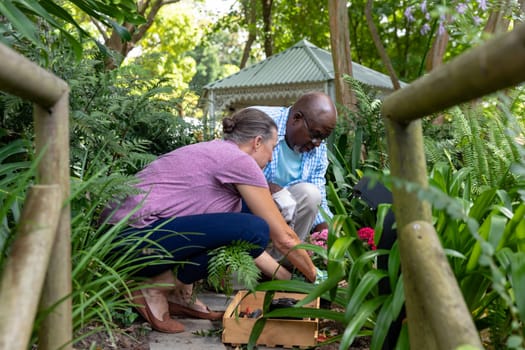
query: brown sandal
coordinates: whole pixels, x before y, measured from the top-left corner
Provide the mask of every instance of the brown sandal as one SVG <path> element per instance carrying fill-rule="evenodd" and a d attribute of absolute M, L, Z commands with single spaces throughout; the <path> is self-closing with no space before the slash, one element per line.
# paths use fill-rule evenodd
<path fill-rule="evenodd" d="M 184 325 L 177 321 L 171 318 L 169 312 L 164 313 L 162 320 L 157 319 L 153 314 L 150 309 L 146 302 L 145 298 L 140 290 L 136 290 L 132 292 L 133 297 L 131 301 L 135 304 L 135 308 L 139 313 L 155 330 L 166 333 L 179 333 L 184 331 Z"/>
<path fill-rule="evenodd" d="M 211 320 L 219 320 L 223 318 L 224 312 L 216 312 L 212 311 L 207 307 L 208 312 L 204 312 L 193 309 L 191 307 L 185 306 L 172 302 L 168 301 L 169 307 L 169 312 L 171 315 L 182 316 L 188 316 L 194 318 L 204 319 Z"/>

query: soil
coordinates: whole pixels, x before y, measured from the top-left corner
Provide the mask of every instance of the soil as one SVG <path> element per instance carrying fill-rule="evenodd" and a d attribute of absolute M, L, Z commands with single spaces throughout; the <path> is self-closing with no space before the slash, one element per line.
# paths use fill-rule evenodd
<path fill-rule="evenodd" d="M 74 349 L 79 350 L 111 350 L 115 349 L 122 350 L 150 350 L 148 337 L 151 330 L 150 326 L 140 318 L 129 327 L 113 330 L 113 338 L 106 332 L 92 332 L 96 327 L 86 327 L 80 334 L 86 336 L 74 345 Z M 343 331 L 342 327 L 333 321 L 327 320 L 321 320 L 319 324 L 319 333 L 323 336 L 329 337 L 338 334 Z M 356 340 L 348 350 L 369 350 L 369 338 L 363 337 Z M 316 347 L 315 350 L 339 350 L 339 343 L 334 343 L 328 344 Z M 237 347 L 225 346 L 229 350 L 239 350 L 242 348 Z"/>
<path fill-rule="evenodd" d="M 150 350 L 148 337 L 152 327 L 141 318 L 140 318 L 130 326 L 125 328 L 114 329 L 111 337 L 106 331 L 93 332 L 94 326 L 89 326 L 83 329 L 76 337 L 83 336 L 85 337 L 81 340 L 76 342 L 73 348 L 79 350 L 84 350 L 88 349 L 93 350 L 107 350 L 111 349 L 128 350 Z"/>

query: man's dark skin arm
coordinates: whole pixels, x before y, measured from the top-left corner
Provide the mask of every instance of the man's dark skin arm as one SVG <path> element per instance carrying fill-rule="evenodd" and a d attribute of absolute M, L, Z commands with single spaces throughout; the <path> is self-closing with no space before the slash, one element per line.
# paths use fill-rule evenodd
<path fill-rule="evenodd" d="M 273 194 L 281 190 L 283 188 L 280 185 L 273 183 L 268 182 L 269 187 L 271 195 L 272 194 Z"/>

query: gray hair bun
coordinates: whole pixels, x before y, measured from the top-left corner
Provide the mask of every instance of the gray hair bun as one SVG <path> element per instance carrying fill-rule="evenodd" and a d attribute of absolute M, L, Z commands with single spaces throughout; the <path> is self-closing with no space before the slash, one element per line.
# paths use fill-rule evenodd
<path fill-rule="evenodd" d="M 236 124 L 232 117 L 225 117 L 222 122 L 223 126 L 223 132 L 226 134 L 232 133 L 234 131 Z"/>

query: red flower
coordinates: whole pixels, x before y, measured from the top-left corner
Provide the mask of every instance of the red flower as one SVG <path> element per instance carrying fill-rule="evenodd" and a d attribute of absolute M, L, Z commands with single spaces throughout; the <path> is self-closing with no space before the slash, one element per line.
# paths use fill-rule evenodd
<path fill-rule="evenodd" d="M 375 246 L 374 239 L 374 229 L 373 229 L 369 227 L 360 228 L 357 232 L 358 237 L 369 245 L 372 250 L 376 250 L 378 248 Z"/>

